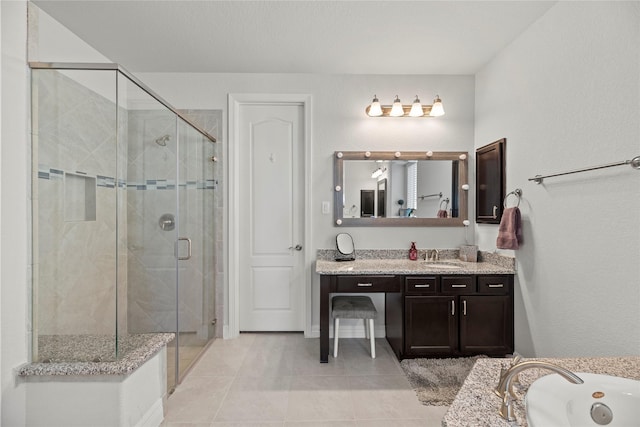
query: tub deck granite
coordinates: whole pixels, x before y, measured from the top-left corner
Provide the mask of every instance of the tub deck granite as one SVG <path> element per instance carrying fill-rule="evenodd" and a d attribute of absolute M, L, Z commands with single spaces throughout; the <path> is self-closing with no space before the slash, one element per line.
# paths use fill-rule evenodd
<path fill-rule="evenodd" d="M 147 334 L 134 334 L 123 337 L 118 341 L 118 350 L 122 356 L 114 360 L 109 360 L 115 353 L 115 336 L 69 335 L 47 336 L 41 337 L 40 344 L 48 361 L 39 363 L 31 363 L 24 365 L 18 369 L 18 375 L 23 377 L 32 376 L 81 376 L 104 375 L 126 375 L 131 373 L 155 355 L 176 336 L 172 333 L 151 333 Z M 98 360 L 82 362 L 73 360 L 79 359 Z"/>
<path fill-rule="evenodd" d="M 460 390 L 456 398 L 446 413 L 442 421 L 442 427 L 480 427 L 527 426 L 524 404 L 524 396 L 529 386 L 538 378 L 552 372 L 544 369 L 531 369 L 523 371 L 519 375 L 520 383 L 513 388 L 517 396 L 514 408 L 517 421 L 513 423 L 507 422 L 497 414 L 502 400 L 493 393 L 499 379 L 501 367 L 507 367 L 511 365 L 512 359 L 499 358 L 495 359 L 485 358 L 477 361 Z M 578 358 L 556 358 L 522 359 L 546 361 L 568 369 L 573 372 L 596 373 L 640 380 L 640 356 L 624 357 Z"/>

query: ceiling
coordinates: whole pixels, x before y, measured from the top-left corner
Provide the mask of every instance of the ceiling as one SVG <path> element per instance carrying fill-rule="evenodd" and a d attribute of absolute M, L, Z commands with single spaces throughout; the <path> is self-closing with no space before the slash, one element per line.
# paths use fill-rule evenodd
<path fill-rule="evenodd" d="M 108 58 L 133 72 L 199 72 L 373 74 L 473 74 L 547 11 L 556 1 L 228 1 L 79 1 L 31 0 L 38 6 Z"/>

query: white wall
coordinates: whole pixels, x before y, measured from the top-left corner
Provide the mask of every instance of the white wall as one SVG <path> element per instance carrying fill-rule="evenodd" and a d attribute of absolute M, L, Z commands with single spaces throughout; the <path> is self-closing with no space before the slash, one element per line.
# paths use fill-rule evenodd
<path fill-rule="evenodd" d="M 415 228 L 407 227 L 367 227 L 339 228 L 334 226 L 333 216 L 320 214 L 322 201 L 333 203 L 333 153 L 340 150 L 349 151 L 365 150 L 374 151 L 473 151 L 474 77 L 467 76 L 270 74 L 212 74 L 138 73 L 138 77 L 177 108 L 222 109 L 227 116 L 227 93 L 303 93 L 312 95 L 312 153 L 311 188 L 312 210 L 309 214 L 312 232 L 311 241 L 305 242 L 305 247 L 314 252 L 319 248 L 334 248 L 335 234 L 348 231 L 353 237 L 357 249 L 388 248 L 408 248 L 414 240 L 419 248 L 451 248 L 464 243 L 464 229 L 460 227 Z M 439 118 L 368 118 L 364 111 L 375 93 L 384 104 L 390 104 L 396 94 L 408 104 L 416 93 L 425 101 L 440 94 L 447 114 Z M 312 270 L 314 265 L 307 265 L 308 271 L 312 278 L 312 330 L 317 333 L 319 321 L 319 278 Z M 374 295 L 374 302 L 380 310 L 384 309 L 384 295 Z M 220 143 L 227 145 L 226 128 Z"/>
<path fill-rule="evenodd" d="M 2 419 L 2 384 L 4 384 L 4 375 L 2 369 L 2 341 L 0 337 L 0 423 Z M 2 7 L 0 7 L 0 46 L 2 45 L 3 35 L 1 30 L 2 16 Z M 2 126 L 2 104 L 0 101 L 0 144 L 1 144 Z M 2 175 L 1 173 L 2 169 L 1 164 L 2 156 L 1 149 L 0 151 L 0 197 L 2 192 L 1 193 Z M 0 320 L 2 316 L 2 300 L 1 281 L 0 284 Z M 2 251 L 0 245 L 0 278 L 2 273 Z M 0 100 L 2 99 L 2 87 L 1 76 L 0 79 Z M 0 237 L 2 233 L 2 222 L 0 216 Z M 0 71 L 2 68 L 2 57 L 0 54 Z M 2 208 L 1 196 L 0 199 L 0 213 Z"/>
<path fill-rule="evenodd" d="M 0 425 L 15 426 L 26 425 L 26 401 L 24 383 L 14 374 L 14 369 L 28 361 L 31 344 L 31 276 L 30 217 L 31 213 L 30 188 L 30 85 L 27 61 L 27 45 L 33 55 L 30 60 L 44 60 L 71 61 L 80 58 L 54 54 L 55 49 L 70 52 L 83 52 L 84 61 L 96 60 L 102 56 L 95 52 L 89 55 L 90 47 L 66 30 L 58 29 L 59 39 L 48 39 L 47 49 L 37 49 L 39 36 L 27 41 L 27 1 L 1 1 L 0 6 L 1 75 L 0 142 L 0 192 L 2 202 L 0 206 L 0 384 L 1 412 Z M 32 15 L 30 22 L 37 26 L 38 19 Z M 48 21 L 49 27 L 53 29 L 56 21 Z M 47 50 L 52 56 L 38 56 Z"/>
<path fill-rule="evenodd" d="M 518 267 L 516 305 L 516 350 L 527 356 L 572 356 L 640 354 L 640 172 L 626 166 L 545 180 L 543 186 L 527 181 L 529 177 L 629 159 L 640 154 L 640 2 L 559 2 L 476 75 L 476 111 L 475 146 L 479 147 L 503 137 L 507 138 L 507 192 L 521 187 L 525 196 L 520 206 L 524 220 L 524 245 L 515 253 Z M 482 250 L 494 250 L 498 226 L 477 225 L 476 240 Z"/>
<path fill-rule="evenodd" d="M 29 3 L 29 31 L 28 56 L 30 61 L 49 62 L 107 63 L 111 61 L 35 5 Z M 112 91 L 106 93 L 112 98 Z"/>
<path fill-rule="evenodd" d="M 1 425 L 13 426 L 24 425 L 25 415 L 25 399 L 24 386 L 17 381 L 13 369 L 28 360 L 30 318 L 29 279 L 29 239 L 27 226 L 29 219 L 30 205 L 28 192 L 29 178 L 28 169 L 30 140 L 28 134 L 29 119 L 28 98 L 28 74 L 26 62 L 26 42 L 27 22 L 26 1 L 0 2 L 1 18 L 1 50 L 2 54 L 1 81 L 2 95 L 1 106 L 0 191 L 2 203 L 0 211 L 0 306 L 1 324 L 0 347 Z"/>

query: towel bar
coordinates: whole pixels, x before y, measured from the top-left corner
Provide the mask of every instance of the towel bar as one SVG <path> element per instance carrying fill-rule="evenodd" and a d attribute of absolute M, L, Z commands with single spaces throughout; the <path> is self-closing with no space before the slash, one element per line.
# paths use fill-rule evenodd
<path fill-rule="evenodd" d="M 637 156 L 632 159 L 614 163 L 591 167 L 580 169 L 573 170 L 565 172 L 547 175 L 543 176 L 541 174 L 527 180 L 533 181 L 537 184 L 541 184 L 545 178 L 555 177 L 560 176 L 577 173 L 595 170 L 624 165 L 630 165 L 632 168 L 640 170 L 640 156 Z"/>

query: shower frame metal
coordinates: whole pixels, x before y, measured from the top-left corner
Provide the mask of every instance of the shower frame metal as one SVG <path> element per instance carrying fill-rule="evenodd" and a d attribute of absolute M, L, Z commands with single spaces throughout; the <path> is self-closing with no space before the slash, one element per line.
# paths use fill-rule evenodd
<path fill-rule="evenodd" d="M 116 63 L 78 63 L 29 61 L 28 66 L 33 70 L 67 70 L 90 71 L 113 71 L 119 73 L 174 114 L 183 121 L 211 142 L 216 143 L 217 141 L 215 137 L 207 132 L 178 110 L 122 66 Z M 168 393 L 172 393 L 176 385 L 180 383 L 181 378 L 179 374 L 179 354 L 176 354 L 175 367 L 175 385 Z M 179 340 L 180 330 L 178 324 L 176 323 L 177 327 L 175 333 L 176 348 L 179 349 Z M 176 306 L 176 321 L 178 321 L 179 316 L 178 311 L 178 306 Z M 214 162 L 218 159 L 214 156 L 209 159 Z M 118 93 L 118 84 L 116 78 L 116 93 Z M 178 257 L 176 252 L 177 260 L 189 258 Z M 118 122 L 117 115 L 118 113 L 116 108 L 116 123 Z M 179 139 L 179 129 L 176 130 L 178 139 Z M 178 279 L 178 271 L 176 271 L 176 279 Z M 34 341 L 38 338 L 34 333 Z M 189 246 L 189 257 L 190 257 L 191 248 Z M 176 288 L 176 297 L 178 291 Z M 185 238 L 177 238 L 180 240 Z"/>
<path fill-rule="evenodd" d="M 72 70 L 87 70 L 118 71 L 131 81 L 141 89 L 183 120 L 212 142 L 217 142 L 216 138 L 208 133 L 183 114 L 128 71 L 118 64 L 114 63 L 68 63 L 46 62 L 29 62 L 29 68 L 34 69 Z"/>

